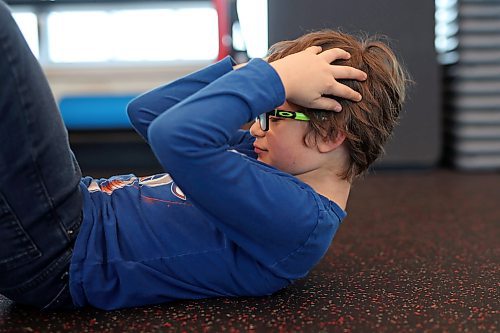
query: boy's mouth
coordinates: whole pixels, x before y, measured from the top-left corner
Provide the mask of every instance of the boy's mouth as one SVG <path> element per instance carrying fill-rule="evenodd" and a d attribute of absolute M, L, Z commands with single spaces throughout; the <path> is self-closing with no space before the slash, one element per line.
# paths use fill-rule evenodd
<path fill-rule="evenodd" d="M 268 151 L 267 150 L 260 147 L 256 145 L 254 145 L 254 151 L 258 154 L 264 152 Z"/>

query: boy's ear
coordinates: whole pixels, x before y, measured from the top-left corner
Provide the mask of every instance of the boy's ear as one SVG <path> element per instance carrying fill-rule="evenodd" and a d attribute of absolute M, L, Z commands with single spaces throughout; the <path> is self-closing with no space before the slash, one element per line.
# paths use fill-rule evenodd
<path fill-rule="evenodd" d="M 323 137 L 317 140 L 317 147 L 319 152 L 322 153 L 327 153 L 332 151 L 338 148 L 344 141 L 346 137 L 345 133 L 338 131 L 336 137 L 332 139 L 327 137 Z"/>

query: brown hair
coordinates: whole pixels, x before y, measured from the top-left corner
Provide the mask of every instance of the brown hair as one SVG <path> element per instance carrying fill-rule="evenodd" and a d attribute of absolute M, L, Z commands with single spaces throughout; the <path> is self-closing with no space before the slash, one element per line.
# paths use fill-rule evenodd
<path fill-rule="evenodd" d="M 343 109 L 340 113 L 325 110 L 307 109 L 303 111 L 310 119 L 308 131 L 304 139 L 306 146 L 309 138 L 317 139 L 323 136 L 334 140 L 339 132 L 346 134 L 344 143 L 348 147 L 349 156 L 348 166 L 339 176 L 352 182 L 354 178 L 364 173 L 373 162 L 384 153 L 383 147 L 397 122 L 405 97 L 406 85 L 409 79 L 407 74 L 388 45 L 380 37 L 358 38 L 341 32 L 330 30 L 324 30 L 310 33 L 291 41 L 284 41 L 274 44 L 269 51 L 269 63 L 294 53 L 299 52 L 311 46 L 320 46 L 325 50 L 333 48 L 340 48 L 350 53 L 352 57 L 348 60 L 337 60 L 332 64 L 351 66 L 364 71 L 368 76 L 367 80 L 363 82 L 352 80 L 338 80 L 342 83 L 361 93 L 363 100 L 358 102 L 337 98 Z"/>

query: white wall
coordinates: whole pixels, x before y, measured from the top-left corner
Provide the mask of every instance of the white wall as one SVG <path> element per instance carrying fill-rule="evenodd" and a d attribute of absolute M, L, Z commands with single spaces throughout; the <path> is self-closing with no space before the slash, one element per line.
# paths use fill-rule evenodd
<path fill-rule="evenodd" d="M 208 64 L 196 64 L 198 65 L 158 66 L 132 67 L 97 67 L 87 68 L 83 67 L 77 68 L 72 67 L 50 68 L 44 69 L 50 85 L 57 101 L 63 96 L 72 95 L 89 95 L 136 94 L 141 93 L 181 77 L 207 65 Z"/>

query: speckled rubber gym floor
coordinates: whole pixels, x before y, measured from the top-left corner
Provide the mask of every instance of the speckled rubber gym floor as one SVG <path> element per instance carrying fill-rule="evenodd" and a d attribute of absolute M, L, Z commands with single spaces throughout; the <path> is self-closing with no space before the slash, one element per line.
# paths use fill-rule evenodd
<path fill-rule="evenodd" d="M 439 170 L 435 171 L 404 171 L 378 172 L 355 184 L 347 209 L 348 216 L 341 227 L 327 255 L 308 277 L 269 297 L 228 299 L 224 298 L 177 302 L 161 305 L 108 312 L 87 308 L 70 312 L 42 313 L 33 309 L 19 306 L 0 296 L 0 332 L 269 332 L 499 332 L 500 286 L 500 173 L 463 173 Z"/>

